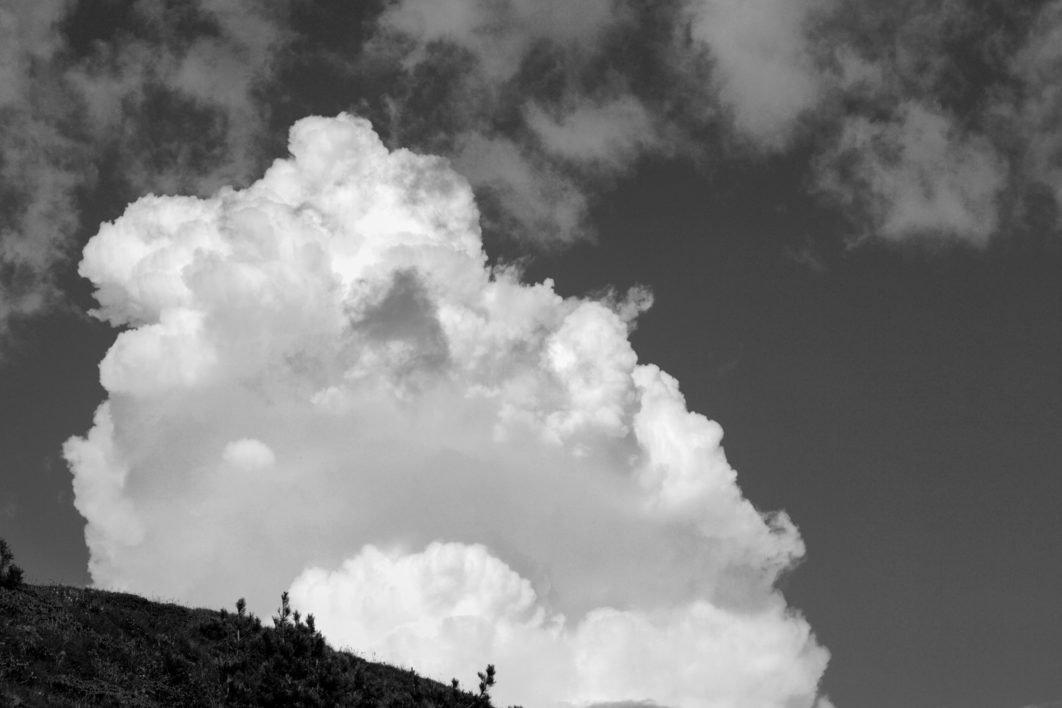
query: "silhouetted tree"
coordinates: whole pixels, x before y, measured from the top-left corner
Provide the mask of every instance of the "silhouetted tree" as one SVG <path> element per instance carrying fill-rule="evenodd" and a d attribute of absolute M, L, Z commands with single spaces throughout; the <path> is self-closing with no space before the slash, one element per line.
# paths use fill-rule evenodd
<path fill-rule="evenodd" d="M 289 595 L 287 591 L 284 591 L 281 596 L 281 605 L 278 609 L 278 615 L 273 617 L 275 627 L 282 630 L 289 623 L 292 615 L 292 611 L 290 606 Z"/>
<path fill-rule="evenodd" d="M 16 589 L 22 586 L 23 580 L 23 572 L 21 568 L 14 563 L 14 556 L 5 539 L 0 539 L 0 588 L 9 589 Z"/>
<path fill-rule="evenodd" d="M 495 668 L 493 664 L 488 664 L 485 672 L 480 672 L 477 674 L 480 680 L 479 687 L 479 697 L 486 705 L 490 705 L 490 698 L 489 693 L 490 689 L 495 683 Z"/>

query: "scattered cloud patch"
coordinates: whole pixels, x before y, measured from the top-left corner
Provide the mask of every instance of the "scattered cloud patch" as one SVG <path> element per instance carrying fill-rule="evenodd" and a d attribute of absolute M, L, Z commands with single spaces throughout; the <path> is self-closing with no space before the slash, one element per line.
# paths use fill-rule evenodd
<path fill-rule="evenodd" d="M 594 45 L 601 34 L 622 16 L 622 5 L 612 0 L 590 0 L 574 3 L 563 0 L 508 0 L 487 3 L 476 0 L 402 0 L 385 11 L 380 20 L 382 28 L 401 33 L 415 39 L 421 47 L 433 41 L 445 40 L 465 48 L 477 57 L 480 67 L 493 82 L 511 78 L 519 69 L 535 42 L 548 41 L 577 51 L 587 44 Z"/>
<path fill-rule="evenodd" d="M 866 213 L 868 234 L 896 242 L 917 239 L 958 239 L 977 247 L 985 246 L 998 227 L 997 201 L 1007 182 L 1007 164 L 985 138 L 963 135 L 948 117 L 916 104 L 907 104 L 900 107 L 894 120 L 885 123 L 855 118 L 848 121 L 832 153 L 824 156 L 825 171 L 820 175 L 820 186 L 850 208 Z"/>
<path fill-rule="evenodd" d="M 584 223 L 587 216 L 587 197 L 572 180 L 542 157 L 505 137 L 471 133 L 460 137 L 458 150 L 452 159 L 455 169 L 502 205 L 501 223 L 509 224 L 515 233 L 543 243 L 555 244 L 569 242 L 585 235 Z M 539 234 L 533 238 L 527 234 Z"/>
<path fill-rule="evenodd" d="M 1062 90 L 1056 78 L 1062 70 L 1062 2 L 1056 1 L 1045 5 L 1040 12 L 1028 39 L 1014 57 L 1012 67 L 1021 83 L 1024 99 L 1015 118 L 1018 127 L 1017 134 L 1027 136 L 1026 156 L 1028 168 L 1033 179 L 1049 188 L 1057 204 L 1062 204 L 1062 99 Z M 1006 113 L 1012 107 L 1000 107 Z"/>
<path fill-rule="evenodd" d="M 64 302 L 58 279 L 70 266 L 83 233 L 82 216 L 104 170 L 130 198 L 150 191 L 208 193 L 224 184 L 241 183 L 260 167 L 263 119 L 254 91 L 271 73 L 271 54 L 284 37 L 271 16 L 244 0 L 208 0 L 185 7 L 133 2 L 125 19 L 107 18 L 113 32 L 82 46 L 74 46 L 70 34 L 83 4 L 51 0 L 47 2 L 14 2 L 0 11 L 0 115 L 5 128 L 0 135 L 0 343 L 11 322 L 44 312 Z M 98 6 L 86 12 L 117 13 L 117 8 Z M 198 26 L 203 31 L 189 34 L 187 28 Z"/>
<path fill-rule="evenodd" d="M 526 119 L 530 128 L 540 137 L 546 150 L 559 156 L 583 162 L 614 167 L 624 166 L 629 158 L 655 145 L 658 140 L 653 118 L 638 100 L 628 95 L 598 105 L 584 104 L 558 116 L 553 115 L 535 103 L 526 108 Z"/>
<path fill-rule="evenodd" d="M 809 30 L 817 14 L 825 12 L 830 4 L 819 0 L 689 0 L 692 38 L 709 52 L 713 65 L 711 83 L 720 100 L 731 112 L 736 130 L 757 144 L 769 149 L 780 149 L 788 144 L 801 116 L 817 107 L 828 87 L 828 76 L 820 69 Z"/>

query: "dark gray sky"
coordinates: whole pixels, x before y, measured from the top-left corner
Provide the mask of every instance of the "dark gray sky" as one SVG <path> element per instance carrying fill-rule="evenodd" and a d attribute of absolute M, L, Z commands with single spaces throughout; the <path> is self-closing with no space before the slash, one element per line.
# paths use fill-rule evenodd
<path fill-rule="evenodd" d="M 443 155 L 476 188 L 489 258 L 520 263 L 527 283 L 553 278 L 560 295 L 583 297 L 645 285 L 655 298 L 630 338 L 640 363 L 654 363 L 678 379 L 689 408 L 719 422 L 740 490 L 760 510 L 786 510 L 807 544 L 806 558 L 780 580 L 788 604 L 802 611 L 831 659 L 820 686 L 838 708 L 1025 708 L 1062 699 L 1062 514 L 1062 225 L 1062 131 L 1062 2 L 873 3 L 691 0 L 669 2 L 499 3 L 503 13 L 463 0 L 430 7 L 412 0 L 385 5 L 292 0 L 265 14 L 241 2 L 18 3 L 0 23 L 0 234 L 0 534 L 11 543 L 31 582 L 90 583 L 84 518 L 77 510 L 63 441 L 90 430 L 94 409 L 107 397 L 97 370 L 117 331 L 87 316 L 93 287 L 75 275 L 81 249 L 99 228 L 146 192 L 208 195 L 221 185 L 246 186 L 286 150 L 287 127 L 301 116 L 349 111 L 369 118 L 388 146 Z M 468 12 L 455 26 L 445 14 Z"/>
<path fill-rule="evenodd" d="M 589 247 L 542 263 L 564 289 L 632 282 L 652 282 L 657 303 L 632 337 L 640 357 L 658 363 L 682 381 L 692 409 L 708 411 L 725 425 L 724 446 L 744 492 L 761 508 L 786 508 L 797 522 L 809 547 L 807 560 L 786 583 L 787 598 L 806 612 L 833 656 L 824 682 L 838 706 L 999 706 L 1032 704 L 1057 694 L 1062 651 L 1057 597 L 1062 579 L 1053 564 L 1062 535 L 1059 426 L 1062 422 L 1062 322 L 1062 284 L 1058 249 L 992 254 L 907 255 L 872 247 L 848 253 L 821 273 L 802 267 L 774 248 L 793 223 L 783 213 L 764 214 L 755 201 L 704 198 L 701 184 L 682 171 L 663 168 L 632 181 L 601 207 L 602 219 L 629 237 L 610 244 L 615 250 Z M 651 224 L 658 236 L 650 249 L 636 233 Z"/>

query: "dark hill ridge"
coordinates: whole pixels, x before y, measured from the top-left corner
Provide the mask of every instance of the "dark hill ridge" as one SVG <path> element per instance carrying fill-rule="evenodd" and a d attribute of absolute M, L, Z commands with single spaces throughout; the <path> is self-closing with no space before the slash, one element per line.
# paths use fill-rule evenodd
<path fill-rule="evenodd" d="M 15 589 L 0 589 L 0 706 L 315 706 L 479 708 L 491 705 L 487 697 L 465 692 L 416 675 L 413 671 L 367 661 L 348 652 L 332 650 L 324 641 L 310 616 L 305 621 L 287 608 L 286 596 L 277 617 L 267 622 L 243 613 L 191 608 L 149 600 L 135 595 L 61 586 L 25 586 Z M 487 687 L 494 682 L 492 666 Z"/>

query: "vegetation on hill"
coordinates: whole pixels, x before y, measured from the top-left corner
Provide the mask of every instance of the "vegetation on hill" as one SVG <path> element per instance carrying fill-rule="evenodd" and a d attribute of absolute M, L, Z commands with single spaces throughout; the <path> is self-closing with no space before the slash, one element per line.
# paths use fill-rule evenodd
<path fill-rule="evenodd" d="M 481 674 L 478 695 L 460 690 L 456 679 L 449 686 L 418 676 L 415 672 L 364 660 L 349 652 L 332 650 L 325 642 L 312 617 L 291 610 L 285 592 L 271 627 L 246 612 L 244 600 L 238 600 L 236 613 L 191 608 L 148 600 L 135 595 L 69 587 L 22 585 L 20 572 L 17 583 L 0 585 L 0 705 L 62 707 L 89 706 L 333 706 L 413 708 L 488 708 L 494 677 L 493 665 Z M 4 566 L 14 566 L 9 557 Z"/>
<path fill-rule="evenodd" d="M 14 563 L 14 557 L 12 552 L 7 543 L 4 539 L 0 539 L 0 588 L 7 589 L 17 589 L 22 585 L 23 579 L 23 572 L 21 568 Z"/>

